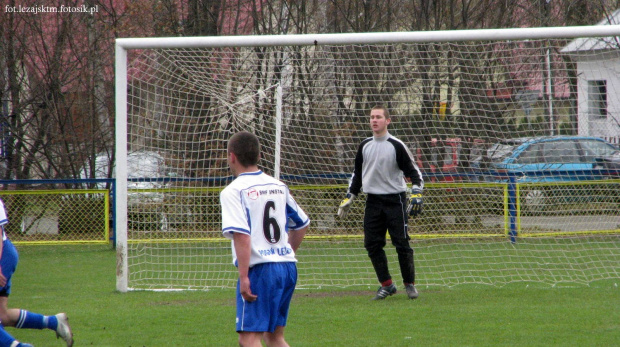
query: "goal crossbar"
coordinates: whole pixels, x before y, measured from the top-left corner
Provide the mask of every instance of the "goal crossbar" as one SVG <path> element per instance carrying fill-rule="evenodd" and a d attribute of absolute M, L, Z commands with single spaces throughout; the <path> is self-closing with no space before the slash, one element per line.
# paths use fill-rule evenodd
<path fill-rule="evenodd" d="M 415 42 L 477 41 L 500 40 L 552 39 L 586 37 L 604 37 L 620 35 L 620 25 L 603 25 L 599 26 L 581 26 L 559 27 L 495 29 L 421 31 L 409 32 L 389 32 L 326 34 L 265 35 L 250 36 L 246 35 L 234 36 L 184 37 L 138 38 L 122 38 L 116 39 L 117 49 L 141 49 L 203 47 L 242 47 L 265 46 L 301 46 L 324 45 L 363 44 L 381 44 Z"/>

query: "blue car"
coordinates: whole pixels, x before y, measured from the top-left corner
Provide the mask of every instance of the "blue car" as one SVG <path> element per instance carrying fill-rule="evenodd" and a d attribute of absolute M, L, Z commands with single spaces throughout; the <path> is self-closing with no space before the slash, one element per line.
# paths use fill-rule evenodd
<path fill-rule="evenodd" d="M 548 137 L 521 138 L 505 140 L 495 144 L 487 151 L 488 180 L 496 182 L 507 182 L 512 176 L 517 183 L 551 182 L 564 182 L 603 179 L 612 177 L 605 175 L 605 167 L 601 166 L 601 158 L 608 158 L 617 156 L 618 150 L 615 146 L 598 137 L 564 136 L 546 136 Z M 589 199 L 588 194 L 579 194 L 575 189 L 559 190 L 550 186 L 542 185 L 528 187 L 522 191 L 521 204 L 527 210 L 533 212 L 542 212 L 548 209 L 553 210 L 558 204 L 567 202 L 572 203 Z"/>
<path fill-rule="evenodd" d="M 546 136 L 544 137 L 520 138 L 504 140 L 493 145 L 487 152 L 487 162 L 494 181 L 507 181 L 509 176 L 514 176 L 519 183 L 532 182 L 559 182 L 585 180 L 602 179 L 595 170 L 597 159 L 616 155 L 618 150 L 615 146 L 600 138 L 594 137 L 572 136 Z"/>
<path fill-rule="evenodd" d="M 595 169 L 605 170 L 603 174 L 607 176 L 611 179 L 616 178 L 620 178 L 620 149 L 611 155 L 607 156 L 603 156 L 596 159 Z"/>

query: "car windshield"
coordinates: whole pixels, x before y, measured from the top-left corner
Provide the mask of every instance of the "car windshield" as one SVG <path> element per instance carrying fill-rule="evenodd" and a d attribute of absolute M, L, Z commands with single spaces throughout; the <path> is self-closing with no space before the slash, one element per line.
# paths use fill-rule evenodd
<path fill-rule="evenodd" d="M 591 140 L 589 141 L 584 141 L 580 142 L 581 146 L 588 161 L 593 161 L 593 158 L 600 157 L 612 156 L 618 152 L 616 148 L 610 144 L 604 142 Z"/>
<path fill-rule="evenodd" d="M 518 147 L 518 144 L 496 143 L 487 151 L 487 155 L 488 159 L 492 162 L 498 163 L 503 161 L 507 157 Z"/>

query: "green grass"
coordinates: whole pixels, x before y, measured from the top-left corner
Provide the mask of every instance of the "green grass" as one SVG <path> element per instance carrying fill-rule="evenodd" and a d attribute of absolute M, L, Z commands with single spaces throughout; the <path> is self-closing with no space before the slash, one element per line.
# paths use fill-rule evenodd
<path fill-rule="evenodd" d="M 520 346 L 611 346 L 620 344 L 620 279 L 593 282 L 588 285 L 564 285 L 556 287 L 540 284 L 514 283 L 500 288 L 481 285 L 460 285 L 453 287 L 422 287 L 419 300 L 408 300 L 402 292 L 383 301 L 370 301 L 374 288 L 298 290 L 293 300 L 286 335 L 291 346 Z M 76 346 L 237 346 L 237 335 L 234 331 L 234 291 L 229 289 L 182 292 L 139 292 L 119 293 L 115 291 L 115 253 L 107 246 L 23 246 L 19 246 L 20 263 L 13 279 L 13 291 L 9 301 L 10 307 L 18 307 L 45 314 L 54 314 L 61 311 L 67 311 L 75 334 Z M 51 331 L 6 329 L 18 339 L 39 346 L 63 346 Z"/>
<path fill-rule="evenodd" d="M 514 245 L 504 237 L 444 239 L 417 239 L 413 241 L 415 252 L 416 278 L 419 284 L 450 287 L 466 284 L 477 284 L 492 285 L 500 287 L 510 283 L 529 281 L 549 285 L 579 284 L 584 285 L 601 280 L 620 278 L 620 238 L 616 235 L 595 235 L 565 237 L 552 235 L 543 237 L 521 237 Z M 130 243 L 130 287 L 144 289 L 161 288 L 171 286 L 178 288 L 235 287 L 237 272 L 231 264 L 230 241 L 161 242 Z M 312 289 L 320 286 L 347 287 L 353 284 L 367 288 L 376 284 L 376 276 L 370 264 L 361 238 L 324 239 L 310 238 L 305 240 L 299 253 L 299 278 L 298 287 Z M 397 255 L 393 246 L 387 245 L 385 249 L 393 271 L 397 269 Z"/>

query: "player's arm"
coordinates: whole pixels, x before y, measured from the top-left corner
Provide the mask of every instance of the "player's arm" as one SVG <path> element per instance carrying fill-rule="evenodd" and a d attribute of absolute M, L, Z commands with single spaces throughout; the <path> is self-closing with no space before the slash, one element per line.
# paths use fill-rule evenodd
<path fill-rule="evenodd" d="M 412 183 L 410 191 L 407 212 L 410 216 L 415 217 L 422 213 L 423 203 L 423 189 L 424 183 L 423 178 L 421 172 L 415 163 L 411 160 L 408 166 L 408 178 L 409 176 Z"/>
<path fill-rule="evenodd" d="M 416 187 L 420 189 L 420 191 L 423 189 L 424 183 L 421 171 L 418 167 L 413 156 L 406 146 L 401 142 L 397 142 L 399 143 L 395 143 L 396 159 L 399 169 L 403 172 L 404 176 L 410 178 L 412 187 Z"/>
<path fill-rule="evenodd" d="M 354 171 L 352 175 L 350 180 L 350 184 L 345 197 L 341 202 L 339 206 L 337 215 L 342 218 L 347 214 L 351 205 L 361 190 L 362 186 L 362 176 L 363 154 L 363 149 L 364 141 L 359 147 L 356 155 L 355 162 Z"/>
<path fill-rule="evenodd" d="M 304 238 L 309 226 L 308 225 L 300 229 L 294 230 L 290 230 L 289 233 L 288 240 L 289 238 L 289 243 L 295 253 L 301 244 Z"/>
<path fill-rule="evenodd" d="M 407 214 L 413 217 L 417 216 L 422 212 L 423 200 L 423 196 L 422 194 L 424 182 L 421 172 L 415 163 L 414 158 L 403 142 L 397 142 L 395 146 L 397 164 L 400 170 L 402 170 L 404 175 L 410 178 L 412 185 L 409 192 L 407 210 Z"/>
<path fill-rule="evenodd" d="M 297 203 L 296 201 L 289 191 L 287 198 L 286 214 L 288 234 L 288 241 L 294 251 L 297 251 L 305 236 L 310 224 L 310 220 L 305 212 Z"/>
<path fill-rule="evenodd" d="M 367 141 L 364 141 L 358 148 L 355 159 L 354 166 L 354 170 L 349 184 L 348 193 L 357 196 L 362 188 L 362 184 L 363 164 L 364 160 L 363 153 L 363 148 Z"/>
<path fill-rule="evenodd" d="M 0 259 L 2 259 L 4 242 L 3 241 L 6 235 L 5 227 L 8 223 L 7 212 L 6 214 L 6 209 L 2 200 L 0 200 Z M 0 268 L 0 287 L 4 287 L 7 283 L 7 278 L 3 275 L 1 267 Z"/>
<path fill-rule="evenodd" d="M 5 232 L 4 227 L 4 225 L 0 225 L 0 258 L 2 257 L 3 251 L 3 243 L 4 245 L 3 239 L 2 241 Z M 3 275 L 1 267 L 0 268 L 0 287 L 4 287 L 7 283 L 7 280 L 5 276 Z"/>
<path fill-rule="evenodd" d="M 240 292 L 244 299 L 249 302 L 254 302 L 258 297 L 252 293 L 250 286 L 250 281 L 248 276 L 251 251 L 251 239 L 250 235 L 244 233 L 236 232 L 233 235 L 234 246 L 237 258 L 239 276 Z"/>

